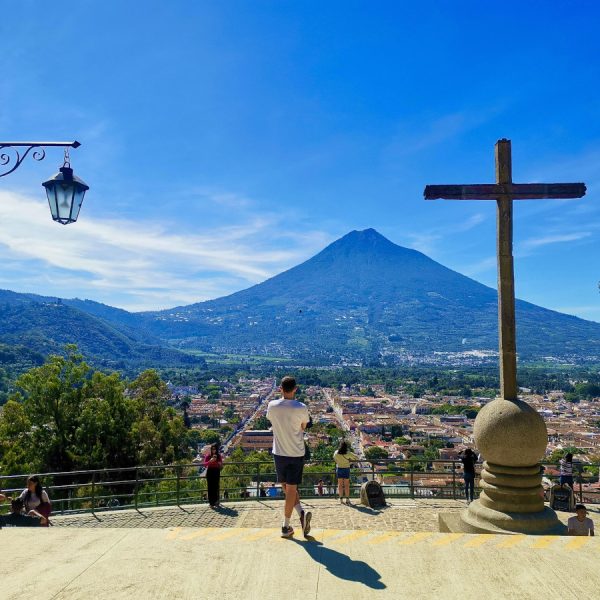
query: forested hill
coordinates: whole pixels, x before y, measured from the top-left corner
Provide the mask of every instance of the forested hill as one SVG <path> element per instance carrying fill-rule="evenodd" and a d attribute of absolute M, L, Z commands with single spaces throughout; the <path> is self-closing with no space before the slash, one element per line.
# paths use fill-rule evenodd
<path fill-rule="evenodd" d="M 138 370 L 146 367 L 174 365 L 203 365 L 203 360 L 169 347 L 157 339 L 144 334 L 141 328 L 131 329 L 124 325 L 116 325 L 70 305 L 66 301 L 5 291 L 0 291 L 0 343 L 12 346 L 19 346 L 39 355 L 63 352 L 65 344 L 75 344 L 93 365 L 114 369 L 129 369 Z"/>

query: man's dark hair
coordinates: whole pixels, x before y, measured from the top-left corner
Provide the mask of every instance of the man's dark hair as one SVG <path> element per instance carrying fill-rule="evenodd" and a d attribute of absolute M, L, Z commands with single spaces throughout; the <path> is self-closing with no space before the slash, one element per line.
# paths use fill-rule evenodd
<path fill-rule="evenodd" d="M 289 393 L 291 392 L 297 387 L 295 378 L 290 376 L 286 376 L 282 378 L 281 383 L 281 387 L 284 393 Z"/>
<path fill-rule="evenodd" d="M 14 513 L 19 513 L 23 510 L 24 504 L 23 500 L 20 498 L 16 498 L 11 501 L 11 511 Z"/>
<path fill-rule="evenodd" d="M 585 506 L 586 505 L 581 504 L 577 504 L 575 507 L 575 511 L 580 510 L 580 509 L 587 510 Z"/>

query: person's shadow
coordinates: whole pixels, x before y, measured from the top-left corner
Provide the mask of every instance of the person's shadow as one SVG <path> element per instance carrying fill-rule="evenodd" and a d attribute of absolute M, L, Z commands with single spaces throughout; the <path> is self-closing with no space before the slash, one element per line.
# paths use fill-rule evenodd
<path fill-rule="evenodd" d="M 309 536 L 304 540 L 293 539 L 293 541 L 302 547 L 309 555 L 314 560 L 319 563 L 329 571 L 334 576 L 346 580 L 361 583 L 372 589 L 385 589 L 386 585 L 381 580 L 381 575 L 369 565 L 363 561 L 354 560 L 344 554 L 334 550 L 326 546 L 311 536 Z"/>

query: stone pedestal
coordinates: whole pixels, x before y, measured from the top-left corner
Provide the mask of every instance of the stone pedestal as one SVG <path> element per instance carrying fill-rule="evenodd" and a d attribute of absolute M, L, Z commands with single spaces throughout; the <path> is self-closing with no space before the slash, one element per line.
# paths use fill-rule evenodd
<path fill-rule="evenodd" d="M 457 531 L 478 533 L 563 534 L 565 529 L 554 511 L 544 505 L 542 493 L 540 461 L 544 456 L 547 444 L 547 430 L 542 417 L 524 401 L 497 399 L 482 408 L 475 421 L 474 434 L 476 447 L 485 460 L 481 475 L 481 493 L 479 499 L 471 503 L 465 512 L 459 517 L 440 515 L 440 530 L 445 531 Z"/>

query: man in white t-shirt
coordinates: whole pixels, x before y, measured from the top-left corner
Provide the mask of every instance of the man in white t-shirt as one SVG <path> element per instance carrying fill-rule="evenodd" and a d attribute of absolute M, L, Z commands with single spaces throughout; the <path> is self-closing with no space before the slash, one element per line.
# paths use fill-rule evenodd
<path fill-rule="evenodd" d="M 273 454 L 278 481 L 281 485 L 285 495 L 284 518 L 282 526 L 282 537 L 288 538 L 295 534 L 290 522 L 294 509 L 298 512 L 304 536 L 309 535 L 312 512 L 305 512 L 300 502 L 298 487 L 301 483 L 305 456 L 304 433 L 310 419 L 307 406 L 295 399 L 297 387 L 294 377 L 286 376 L 281 381 L 281 390 L 283 398 L 269 402 L 266 415 L 267 419 L 271 422 L 273 434 Z"/>
<path fill-rule="evenodd" d="M 577 515 L 568 519 L 568 535 L 583 536 L 594 536 L 594 524 L 593 520 L 587 517 L 587 508 L 582 504 L 578 504 L 575 508 Z"/>

